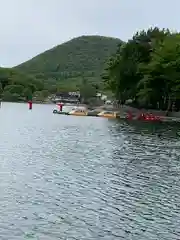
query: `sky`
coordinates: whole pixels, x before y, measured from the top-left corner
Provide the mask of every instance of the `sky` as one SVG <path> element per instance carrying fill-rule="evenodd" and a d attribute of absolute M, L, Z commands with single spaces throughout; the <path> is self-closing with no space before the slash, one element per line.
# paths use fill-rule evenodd
<path fill-rule="evenodd" d="M 125 41 L 129 39 L 136 32 L 140 30 L 155 26 L 167 28 L 174 30 L 180 31 L 180 21 L 179 16 L 180 0 L 172 0 L 170 1 L 158 0 L 75 0 L 0 0 L 0 67 L 12 67 L 30 59 L 38 54 L 75 37 L 83 35 L 99 35 L 117 37 Z"/>

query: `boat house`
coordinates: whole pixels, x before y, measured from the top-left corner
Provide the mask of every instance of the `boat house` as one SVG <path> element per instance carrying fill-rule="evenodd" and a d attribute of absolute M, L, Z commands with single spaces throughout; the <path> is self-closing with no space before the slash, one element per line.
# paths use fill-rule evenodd
<path fill-rule="evenodd" d="M 57 93 L 56 93 L 53 99 L 51 100 L 55 103 L 59 102 L 68 103 L 76 104 L 80 102 L 80 93 L 78 92 L 59 92 Z"/>

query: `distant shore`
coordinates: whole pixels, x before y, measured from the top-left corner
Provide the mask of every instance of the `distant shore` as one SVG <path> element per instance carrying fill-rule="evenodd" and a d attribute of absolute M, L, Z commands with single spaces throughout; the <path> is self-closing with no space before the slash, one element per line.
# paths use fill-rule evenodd
<path fill-rule="evenodd" d="M 126 105 L 122 105 L 118 107 L 114 106 L 115 105 L 106 104 L 99 106 L 96 105 L 92 106 L 85 104 L 81 104 L 81 103 L 77 105 L 75 104 L 65 104 L 65 106 L 77 106 L 84 107 L 90 110 L 94 110 L 98 112 L 105 111 L 115 111 L 122 115 L 126 115 L 130 110 L 133 114 L 146 113 L 152 113 L 152 114 L 164 117 L 170 118 L 180 118 L 180 112 L 169 112 L 169 116 L 167 117 L 166 115 L 166 111 L 149 109 L 140 109 L 136 108 Z M 46 104 L 57 105 L 51 101 L 33 101 L 33 104 L 42 104 L 44 105 Z M 28 103 L 25 101 L 20 101 L 16 103 Z M 3 103 L 8 101 L 1 101 L 2 105 Z M 12 102 L 15 103 L 17 102 Z"/>

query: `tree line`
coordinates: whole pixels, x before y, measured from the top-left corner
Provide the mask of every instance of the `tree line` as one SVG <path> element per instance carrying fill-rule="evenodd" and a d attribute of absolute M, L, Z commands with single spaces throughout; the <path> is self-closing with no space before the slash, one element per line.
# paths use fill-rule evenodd
<path fill-rule="evenodd" d="M 44 96 L 50 94 L 47 92 L 49 91 L 44 88 L 44 84 L 43 81 L 37 79 L 30 75 L 26 74 L 14 69 L 8 68 L 0 68 L 0 98 L 5 101 L 27 101 L 32 99 L 34 95 L 38 95 L 39 93 Z"/>
<path fill-rule="evenodd" d="M 81 77 L 79 80 L 79 85 L 71 83 L 72 81 L 67 82 L 50 79 L 46 81 L 43 79 L 37 78 L 33 75 L 27 74 L 15 69 L 7 68 L 0 68 L 0 98 L 4 101 L 22 102 L 30 100 L 40 101 L 41 102 L 45 100 L 49 96 L 58 92 L 69 92 L 80 91 L 83 101 L 87 102 L 94 99 L 99 88 L 99 85 L 88 81 L 87 77 Z"/>
<path fill-rule="evenodd" d="M 168 29 L 160 29 L 156 27 L 155 28 L 151 28 L 146 31 L 145 30 L 138 32 L 129 40 L 125 43 L 119 45 L 116 53 L 108 59 L 105 69 L 102 75 L 102 77 L 107 88 L 113 92 L 116 99 L 121 103 L 125 103 L 127 99 L 132 99 L 132 105 L 136 107 L 142 107 L 152 109 L 158 109 L 170 111 L 171 110 L 180 110 L 180 33 L 176 32 L 172 32 Z"/>

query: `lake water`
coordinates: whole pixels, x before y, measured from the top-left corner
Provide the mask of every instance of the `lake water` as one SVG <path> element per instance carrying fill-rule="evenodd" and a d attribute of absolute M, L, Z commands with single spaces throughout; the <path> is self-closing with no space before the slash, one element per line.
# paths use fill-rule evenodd
<path fill-rule="evenodd" d="M 33 105 L 33 110 L 29 112 L 27 104 L 19 104 L 3 103 L 0 112 L 0 137 L 0 240 L 7 240 L 35 239 L 44 240 L 55 240 L 60 239 L 67 240 L 114 240 L 119 239 L 132 240 L 167 240 L 180 239 L 180 138 L 175 134 L 179 127 L 153 126 L 146 124 L 131 124 L 99 118 L 52 115 L 52 105 Z M 158 137 L 158 131 L 163 135 Z"/>

